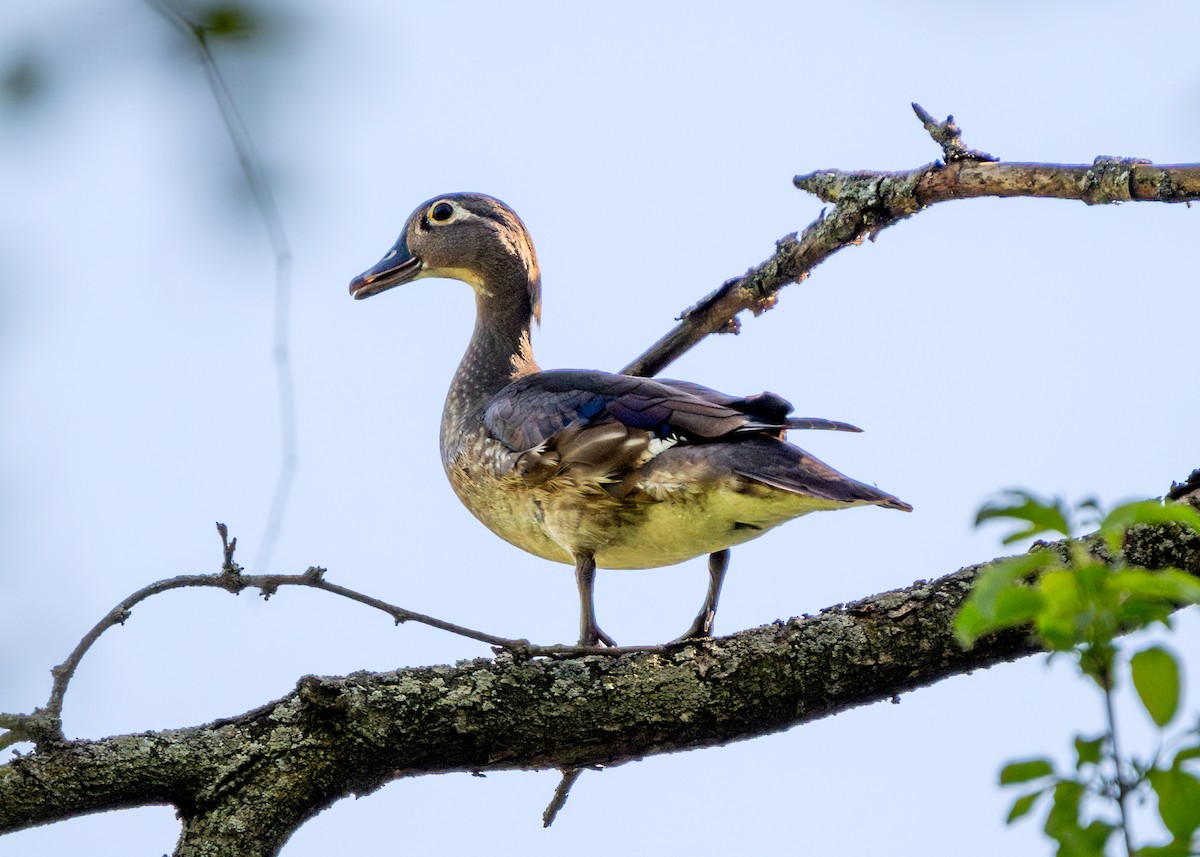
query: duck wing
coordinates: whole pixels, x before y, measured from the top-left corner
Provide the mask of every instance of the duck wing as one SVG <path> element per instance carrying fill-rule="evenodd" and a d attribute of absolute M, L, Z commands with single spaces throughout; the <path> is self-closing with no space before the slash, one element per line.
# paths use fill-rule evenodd
<path fill-rule="evenodd" d="M 853 426 L 828 420 L 789 417 L 792 405 L 772 392 L 737 398 L 697 384 L 582 370 L 551 370 L 522 377 L 497 393 L 485 408 L 484 421 L 490 435 L 518 455 L 513 469 L 529 481 L 541 481 L 565 470 L 603 482 L 618 480 L 621 475 L 675 444 L 701 444 L 742 436 L 770 436 L 778 438 L 788 429 L 812 428 L 857 431 Z"/>

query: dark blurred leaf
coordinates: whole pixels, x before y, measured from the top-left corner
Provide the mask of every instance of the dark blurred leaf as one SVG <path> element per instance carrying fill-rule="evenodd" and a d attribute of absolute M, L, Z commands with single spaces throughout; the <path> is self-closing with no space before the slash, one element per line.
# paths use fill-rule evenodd
<path fill-rule="evenodd" d="M 1077 769 L 1086 764 L 1096 765 L 1100 763 L 1106 739 L 1104 735 L 1093 739 L 1087 739 L 1077 736 L 1074 741 L 1077 757 Z"/>
<path fill-rule="evenodd" d="M 1007 519 L 1026 522 L 1027 526 L 1015 531 L 1004 538 L 1002 543 L 1007 544 L 1049 532 L 1069 537 L 1071 528 L 1061 499 L 1047 500 L 1021 490 L 1009 490 L 1000 499 L 987 504 L 978 511 L 975 522 L 976 527 L 988 520 Z"/>
<path fill-rule="evenodd" d="M 1079 519 L 1079 523 L 1082 527 L 1089 528 L 1094 528 L 1098 526 L 1104 514 L 1103 509 L 1099 501 L 1095 498 L 1088 498 L 1076 504 L 1076 509 Z"/>
<path fill-rule="evenodd" d="M 1053 775 L 1054 769 L 1050 760 L 1043 758 L 1008 763 L 1000 772 L 999 781 L 1001 785 L 1024 783 L 1039 778 Z"/>
<path fill-rule="evenodd" d="M 1174 656 L 1162 647 L 1154 646 L 1137 653 L 1131 658 L 1132 679 L 1138 695 L 1151 718 L 1159 727 L 1165 727 L 1173 718 L 1178 708 L 1180 691 L 1179 666 Z"/>
<path fill-rule="evenodd" d="M 1038 632 L 1049 646 L 1058 650 L 1070 649 L 1082 638 L 1081 630 L 1085 615 L 1083 600 L 1078 578 L 1074 572 L 1066 570 L 1055 570 L 1044 573 L 1039 580 L 1038 587 L 1044 598 L 1044 607 L 1037 617 L 1036 626 Z"/>
<path fill-rule="evenodd" d="M 0 75 L 0 90 L 5 101 L 15 105 L 25 105 L 41 94 L 45 87 L 43 67 L 31 54 L 26 53 L 15 58 L 8 62 Z"/>
<path fill-rule="evenodd" d="M 1150 571 L 1142 569 L 1128 569 L 1115 574 L 1112 581 L 1115 588 L 1126 597 L 1130 595 L 1161 602 L 1165 607 L 1172 610 L 1179 605 L 1200 603 L 1200 580 L 1184 572 L 1174 569 L 1167 569 L 1160 571 Z"/>
<path fill-rule="evenodd" d="M 1085 787 L 1077 781 L 1065 780 L 1055 786 L 1053 803 L 1044 826 L 1045 833 L 1059 844 L 1058 857 L 1103 857 L 1105 845 L 1115 829 L 1112 825 L 1097 821 L 1083 827 L 1080 823 L 1080 804 L 1085 793 Z"/>
<path fill-rule="evenodd" d="M 1195 745 L 1178 750 L 1173 763 L 1173 767 L 1178 767 L 1184 762 L 1194 759 L 1200 759 L 1200 745 Z"/>
<path fill-rule="evenodd" d="M 247 5 L 227 2 L 206 5 L 199 10 L 195 22 L 207 35 L 219 38 L 247 38 L 257 30 L 259 23 L 257 15 Z"/>
<path fill-rule="evenodd" d="M 1044 599 L 1040 592 L 1024 586 L 1014 586 L 999 593 L 995 603 L 993 622 L 1000 627 L 1009 627 L 1031 623 L 1043 606 Z"/>
<path fill-rule="evenodd" d="M 1168 844 L 1156 846 L 1144 846 L 1135 851 L 1136 857 L 1190 857 L 1194 854 L 1186 843 L 1174 841 Z"/>
<path fill-rule="evenodd" d="M 1177 769 L 1156 769 L 1149 772 L 1148 777 L 1158 799 L 1159 814 L 1165 826 L 1177 841 L 1190 842 L 1192 836 L 1200 827 L 1200 779 L 1188 772 Z"/>
<path fill-rule="evenodd" d="M 1032 809 L 1037 800 L 1045 792 L 1040 790 L 1035 792 L 1024 795 L 1015 800 L 1006 819 L 1006 824 L 1011 824 L 1022 817 L 1028 814 Z"/>
<path fill-rule="evenodd" d="M 1094 640 L 1091 644 L 1078 647 L 1078 666 L 1084 675 L 1093 679 L 1102 690 L 1113 690 L 1114 672 L 1113 668 L 1117 648 L 1109 639 Z"/>

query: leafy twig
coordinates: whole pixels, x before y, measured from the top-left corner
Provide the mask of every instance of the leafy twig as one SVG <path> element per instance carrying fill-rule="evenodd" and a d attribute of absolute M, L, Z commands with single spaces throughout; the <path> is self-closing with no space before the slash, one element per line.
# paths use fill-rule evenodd
<path fill-rule="evenodd" d="M 1048 758 L 1012 761 L 1001 771 L 1001 785 L 1037 784 L 1014 801 L 1008 817 L 1009 824 L 1028 814 L 1043 795 L 1053 795 L 1043 830 L 1059 844 L 1059 855 L 1101 855 L 1119 828 L 1127 856 L 1188 854 L 1200 823 L 1200 780 L 1182 764 L 1200 756 L 1200 729 L 1167 761 L 1160 750 L 1149 764 L 1122 755 L 1115 713 L 1116 672 L 1120 658 L 1117 636 L 1158 622 L 1169 628 L 1172 613 L 1181 606 L 1200 603 L 1200 582 L 1180 569 L 1139 567 L 1132 541 L 1155 525 L 1175 528 L 1188 543 L 1200 539 L 1200 512 L 1190 503 L 1147 501 L 1123 504 L 1102 517 L 1097 534 L 1082 541 L 1073 537 L 1075 511 L 1101 512 L 1094 499 L 1070 506 L 1060 499 L 1047 500 L 1022 491 L 1011 492 L 980 510 L 975 523 L 1004 519 L 1020 523 L 1005 544 L 1053 532 L 1068 537 L 1055 545 L 1036 544 L 1029 554 L 1000 561 L 979 577 L 955 622 L 960 639 L 969 645 L 986 633 L 1025 627 L 1046 650 L 1071 654 L 1081 674 L 1091 680 L 1103 694 L 1106 732 L 1101 738 L 1074 737 L 1077 760 L 1074 772 L 1059 773 Z M 1162 646 L 1150 646 L 1128 658 L 1133 690 L 1161 734 L 1180 710 L 1179 660 Z M 1148 785 L 1156 795 L 1159 814 L 1172 839 L 1168 845 L 1135 849 L 1129 798 Z M 1117 823 L 1099 819 L 1087 804 L 1098 797 L 1117 813 Z"/>

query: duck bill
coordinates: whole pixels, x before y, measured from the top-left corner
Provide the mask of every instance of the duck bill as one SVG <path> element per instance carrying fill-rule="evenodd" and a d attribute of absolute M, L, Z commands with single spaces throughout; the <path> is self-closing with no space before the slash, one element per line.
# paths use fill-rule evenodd
<path fill-rule="evenodd" d="M 349 287 L 350 295 L 356 300 L 366 298 L 415 279 L 422 271 L 422 262 L 409 251 L 405 240 L 402 236 L 392 248 L 376 265 L 353 279 Z"/>

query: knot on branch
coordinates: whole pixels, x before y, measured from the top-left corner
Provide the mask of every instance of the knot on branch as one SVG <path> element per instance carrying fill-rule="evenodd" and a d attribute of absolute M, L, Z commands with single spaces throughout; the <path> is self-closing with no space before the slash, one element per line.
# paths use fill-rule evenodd
<path fill-rule="evenodd" d="M 778 301 L 779 282 L 800 282 L 808 273 L 797 266 L 799 242 L 794 232 L 776 241 L 776 252 L 763 264 L 756 269 L 751 269 L 738 281 L 738 285 L 747 295 L 747 307 L 756 317 L 775 306 Z M 732 329 L 720 331 L 738 333 L 741 327 L 736 318 L 730 318 Z"/>
<path fill-rule="evenodd" d="M 958 161 L 974 161 L 995 162 L 1000 159 L 984 152 L 966 147 L 962 140 L 960 128 L 956 124 L 952 115 L 947 116 L 945 122 L 938 122 L 917 103 L 913 102 L 911 107 L 933 140 L 941 146 L 945 162 L 949 164 Z"/>
<path fill-rule="evenodd" d="M 754 268 L 745 275 L 728 279 L 718 288 L 693 305 L 683 310 L 677 318 L 681 323 L 693 318 L 703 318 L 723 299 L 730 293 L 739 289 L 744 289 L 747 278 L 753 275 Z M 723 334 L 740 334 L 740 323 L 737 318 L 731 316 L 719 327 L 712 332 Z M 628 366 L 623 372 L 629 373 Z"/>
<path fill-rule="evenodd" d="M 1151 164 L 1148 160 L 1136 158 L 1122 158 L 1110 156 L 1100 156 L 1095 159 L 1092 167 L 1085 175 L 1081 199 L 1088 205 L 1106 204 L 1127 201 L 1134 199 L 1132 184 L 1133 168 L 1140 164 Z"/>
<path fill-rule="evenodd" d="M 317 710 L 325 712 L 337 712 L 344 711 L 347 707 L 347 702 L 340 689 L 336 684 L 324 680 L 318 677 L 309 675 L 301 678 L 297 684 L 297 694 L 301 701 Z"/>
<path fill-rule="evenodd" d="M 4 748 L 23 741 L 30 741 L 40 748 L 65 740 L 61 720 L 56 711 L 48 708 L 39 708 L 30 714 L 0 714 L 0 728 L 7 730 L 0 737 L 0 748 Z"/>
<path fill-rule="evenodd" d="M 794 177 L 793 184 L 798 188 L 814 194 L 824 201 L 835 204 L 835 210 L 827 217 L 823 213 L 820 219 L 805 230 L 806 237 L 814 230 L 831 230 L 841 244 L 856 243 L 863 237 L 918 212 L 924 207 L 917 197 L 917 189 L 927 170 L 935 168 L 931 166 L 920 170 L 890 173 L 866 172 L 819 171 Z"/>
<path fill-rule="evenodd" d="M 851 188 L 855 186 L 853 180 L 858 178 L 861 182 L 861 177 L 838 170 L 824 170 L 802 175 L 796 175 L 793 179 L 794 186 L 810 193 L 827 203 L 838 204 Z M 823 211 L 820 220 L 824 219 Z"/>

